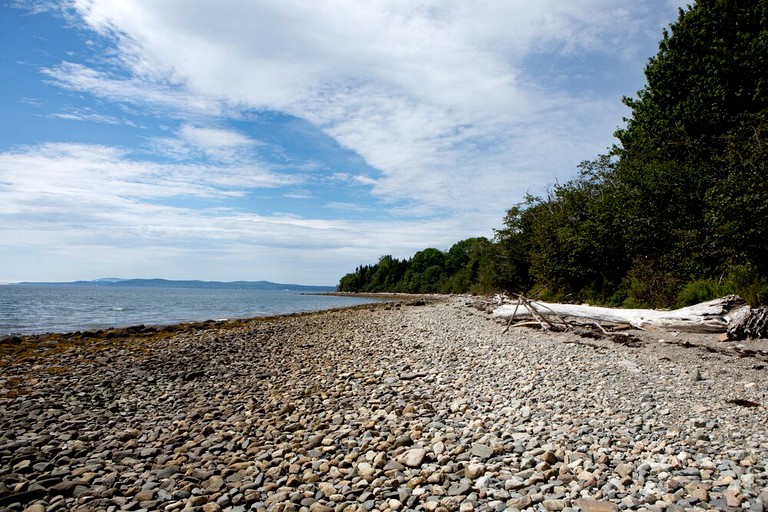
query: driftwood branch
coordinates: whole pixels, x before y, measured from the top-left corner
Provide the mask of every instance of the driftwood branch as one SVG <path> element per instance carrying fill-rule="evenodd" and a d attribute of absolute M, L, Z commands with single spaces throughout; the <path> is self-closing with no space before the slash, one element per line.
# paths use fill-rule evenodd
<path fill-rule="evenodd" d="M 535 306 L 527 299 L 522 295 L 519 296 L 519 301 L 521 301 L 526 309 L 541 325 L 542 330 L 546 331 L 551 329 L 552 330 L 559 330 L 537 310 Z"/>
<path fill-rule="evenodd" d="M 575 318 L 597 322 L 620 324 L 628 324 L 637 329 L 659 329 L 675 331 L 707 333 L 728 333 L 728 339 L 741 339 L 745 337 L 768 337 L 768 312 L 765 308 L 753 310 L 739 296 L 731 295 L 722 298 L 675 310 L 667 311 L 640 309 L 621 309 L 569 304 L 548 303 L 529 300 L 520 296 L 516 305 L 504 304 L 493 310 L 493 315 L 508 320 L 508 326 L 516 318 L 533 317 L 543 325 L 554 327 L 552 323 L 545 319 L 545 315 L 551 314 L 561 318 Z"/>
<path fill-rule="evenodd" d="M 517 311 L 519 307 L 522 303 L 522 294 L 519 294 L 515 309 L 509 317 L 504 332 L 505 333 L 508 331 L 514 318 L 515 318 Z"/>

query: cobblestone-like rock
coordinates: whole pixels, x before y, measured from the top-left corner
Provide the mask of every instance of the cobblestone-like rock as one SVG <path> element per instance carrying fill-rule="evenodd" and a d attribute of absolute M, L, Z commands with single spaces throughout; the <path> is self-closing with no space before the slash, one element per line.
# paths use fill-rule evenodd
<path fill-rule="evenodd" d="M 525 329 L 503 333 L 503 327 L 469 305 L 468 297 L 451 297 L 407 307 L 395 303 L 236 323 L 156 330 L 155 336 L 105 340 L 94 336 L 68 347 L 48 343 L 18 357 L 3 357 L 0 378 L 0 509 L 15 511 L 97 510 L 312 511 L 426 510 L 647 511 L 768 510 L 768 441 L 765 387 L 766 367 L 760 360 L 713 349 L 709 337 L 656 335 L 641 332 L 633 346 L 581 338 L 572 333 L 547 334 Z"/>

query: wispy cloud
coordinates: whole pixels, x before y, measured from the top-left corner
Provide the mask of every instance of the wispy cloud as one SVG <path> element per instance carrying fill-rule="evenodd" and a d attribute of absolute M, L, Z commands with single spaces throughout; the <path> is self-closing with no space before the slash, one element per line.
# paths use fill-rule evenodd
<path fill-rule="evenodd" d="M 134 124 L 129 121 L 122 121 L 113 116 L 96 113 L 89 109 L 73 109 L 67 112 L 50 113 L 48 117 L 59 119 L 92 122 L 103 124 L 109 124 L 113 125 L 124 124 Z"/>
<path fill-rule="evenodd" d="M 62 85 L 122 101 L 145 102 L 193 114 L 223 115 L 235 105 L 250 109 L 273 109 L 308 120 L 381 172 L 373 190 L 381 200 L 424 202 L 435 208 L 478 209 L 478 196 L 483 197 L 482 208 L 498 212 L 527 191 L 541 187 L 611 144 L 611 134 L 622 118 L 619 97 L 596 97 L 586 90 L 559 90 L 556 83 L 542 83 L 529 67 L 530 60 L 595 55 L 610 59 L 645 59 L 632 36 L 647 27 L 654 10 L 614 0 L 481 2 L 477 3 L 418 1 L 405 4 L 392 1 L 311 3 L 234 1 L 225 10 L 198 2 L 179 11 L 172 2 L 122 2 L 119 8 L 104 0 L 79 0 L 71 5 L 88 27 L 113 40 L 128 78 L 118 79 L 79 64 L 67 63 L 45 71 Z M 474 194 L 467 194 L 466 175 L 471 174 Z"/>
<path fill-rule="evenodd" d="M 255 140 L 233 130 L 221 128 L 198 126 L 183 124 L 174 137 L 155 138 L 148 142 L 155 151 L 180 160 L 202 158 L 216 162 L 232 163 L 237 162 L 252 162 L 256 160 L 254 150 L 263 144 Z"/>
<path fill-rule="evenodd" d="M 326 208 L 337 211 L 341 212 L 350 213 L 364 213 L 370 211 L 367 207 L 358 203 L 342 202 L 329 202 L 325 204 Z"/>
<path fill-rule="evenodd" d="M 306 199 L 312 199 L 316 197 L 313 193 L 308 190 L 294 190 L 283 194 L 283 197 L 289 199 L 297 199 L 301 200 Z"/>
<path fill-rule="evenodd" d="M 182 84 L 144 75 L 135 75 L 128 77 L 117 76 L 112 73 L 95 69 L 79 63 L 63 62 L 56 66 L 42 69 L 41 72 L 48 77 L 53 84 L 72 91 L 87 92 L 114 102 L 151 107 L 156 115 L 172 115 L 190 118 L 200 117 L 208 119 L 223 115 L 227 111 L 221 100 L 185 90 Z"/>
<path fill-rule="evenodd" d="M 257 167 L 204 165 L 196 164 L 166 164 L 131 158 L 127 151 L 108 146 L 56 143 L 49 143 L 0 154 L 0 193 L 3 197 L 0 212 L 19 211 L 38 211 L 42 209 L 61 208 L 61 213 L 100 209 L 129 201 L 181 197 L 216 198 L 244 194 L 248 189 L 280 186 L 295 183 L 295 178 L 288 178 Z"/>

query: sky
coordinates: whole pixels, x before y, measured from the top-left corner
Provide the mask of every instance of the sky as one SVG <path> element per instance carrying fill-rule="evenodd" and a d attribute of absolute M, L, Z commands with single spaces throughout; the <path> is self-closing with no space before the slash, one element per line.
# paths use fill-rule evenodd
<path fill-rule="evenodd" d="M 472 2 L 453 0 L 122 0 L 0 1 L 0 283 L 24 281 L 65 281 L 106 277 L 267 281 L 334 286 L 343 275 L 388 254 L 402 259 L 431 246 L 445 251 L 458 241 L 477 236 L 492 238 L 510 207 L 576 176 L 578 164 L 607 152 L 629 111 L 620 100 L 644 87 L 643 69 L 683 2 L 667 0 L 479 0 Z"/>

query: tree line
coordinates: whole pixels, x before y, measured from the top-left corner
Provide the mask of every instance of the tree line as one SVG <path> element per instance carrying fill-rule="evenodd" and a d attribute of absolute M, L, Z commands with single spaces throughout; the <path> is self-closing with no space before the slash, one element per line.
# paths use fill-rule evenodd
<path fill-rule="evenodd" d="M 768 139 L 768 2 L 761 0 L 701 0 L 679 11 L 678 19 L 663 33 L 658 52 L 645 67 L 646 86 L 633 98 L 622 98 L 631 113 L 616 134 L 617 143 L 608 153 L 581 164 L 574 180 L 552 186 L 543 197 L 530 195 L 509 210 L 492 240 L 480 237 L 460 241 L 447 251 L 428 248 L 403 261 L 386 255 L 375 264 L 360 267 L 340 280 L 338 290 L 356 292 L 485 293 L 498 291 L 523 292 L 552 300 L 581 301 L 633 307 L 683 306 L 729 293 L 739 293 L 753 305 L 768 304 Z"/>

